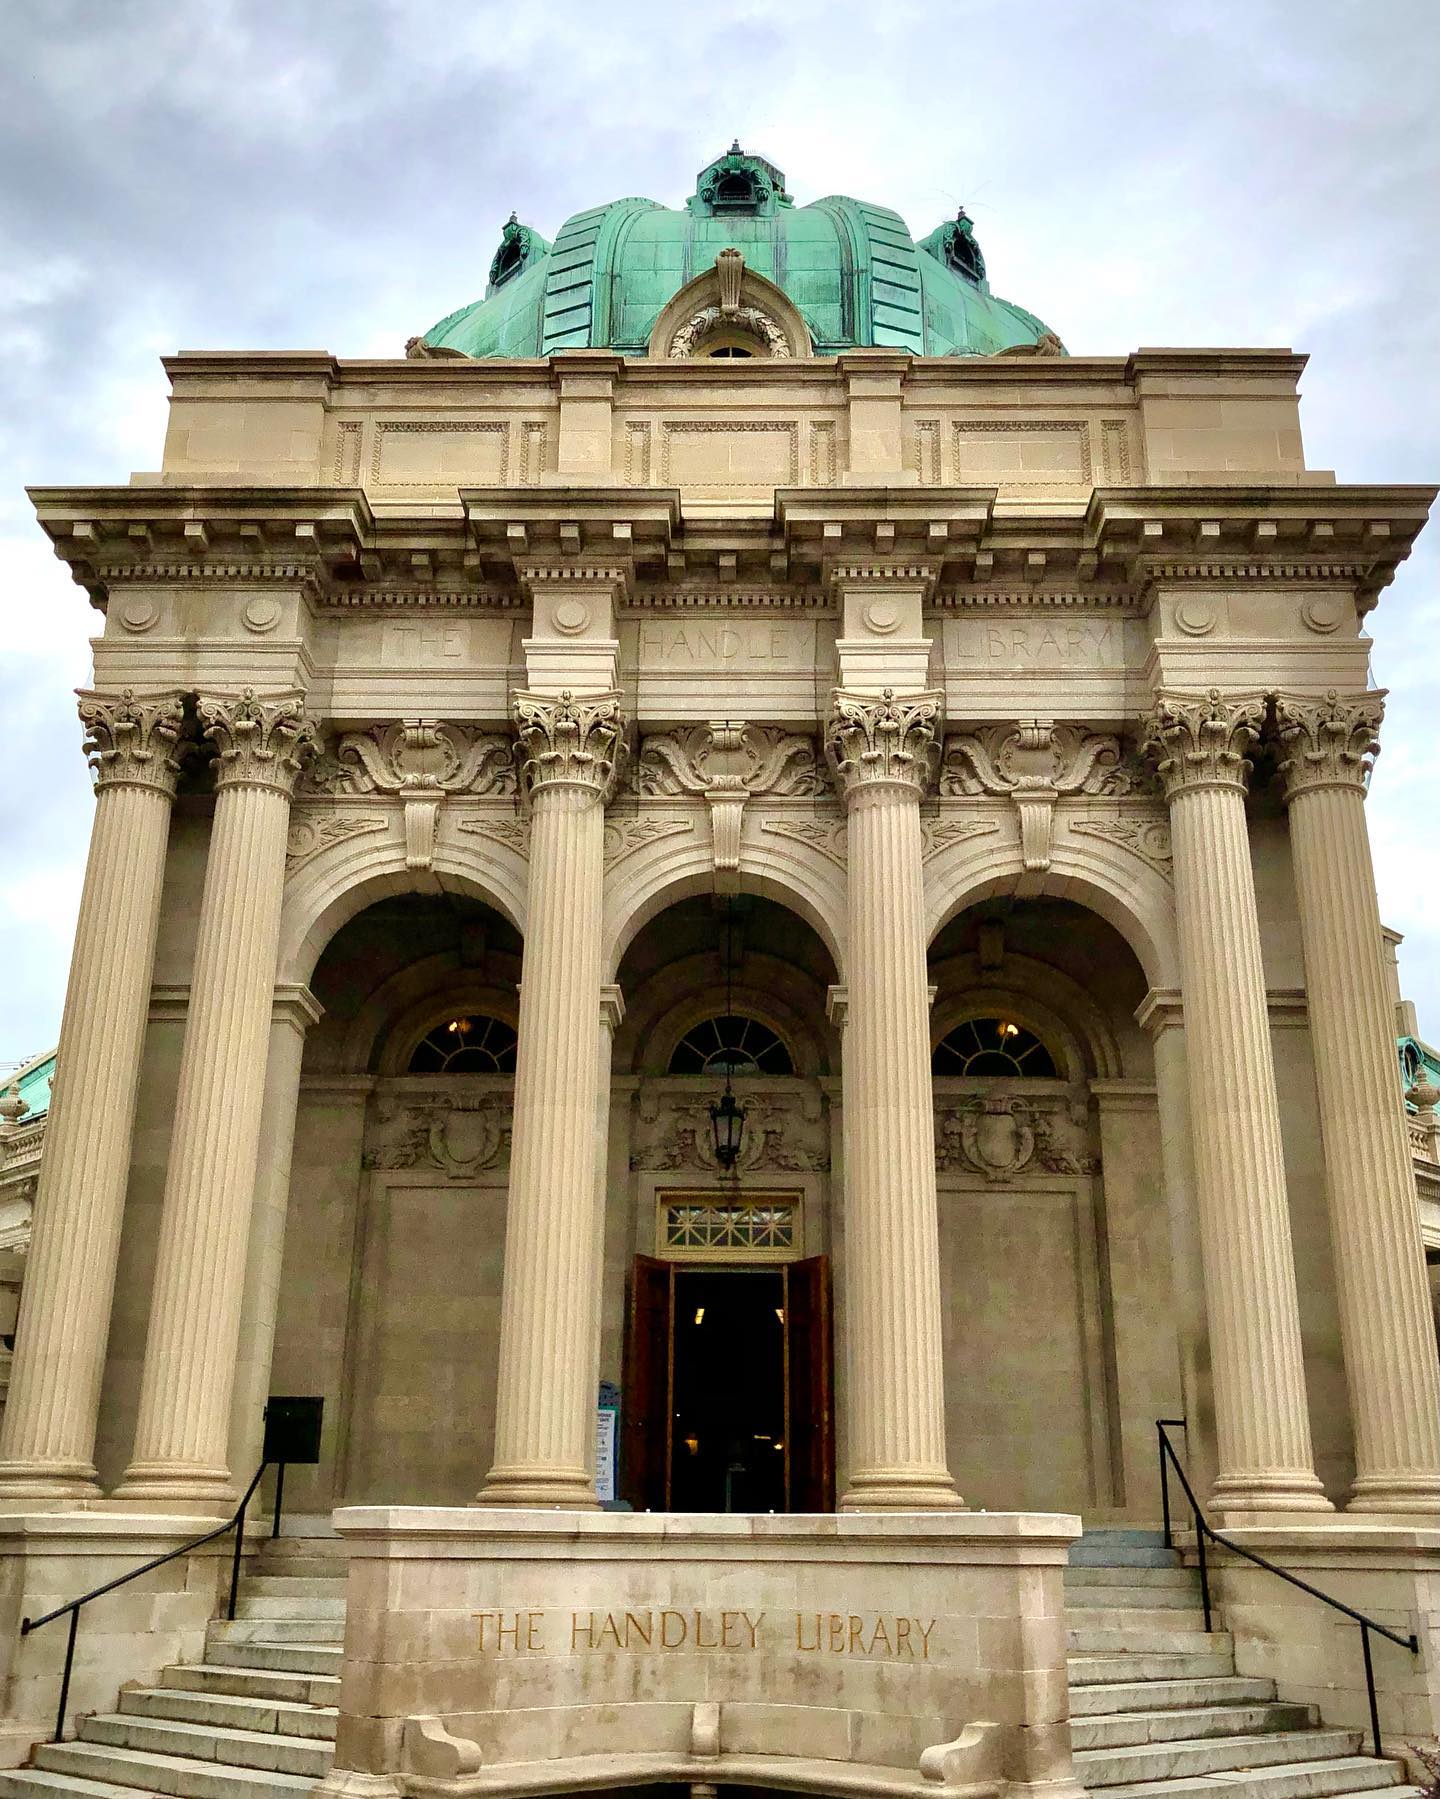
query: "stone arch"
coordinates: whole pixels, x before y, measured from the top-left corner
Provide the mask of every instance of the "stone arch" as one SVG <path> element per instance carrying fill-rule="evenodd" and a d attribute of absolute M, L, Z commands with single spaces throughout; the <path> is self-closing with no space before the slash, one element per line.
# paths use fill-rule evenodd
<path fill-rule="evenodd" d="M 825 1039 L 823 1021 L 807 1015 L 801 978 L 790 966 L 757 950 L 747 955 L 747 975 L 732 985 L 733 1011 L 753 1017 L 776 1033 L 790 1052 L 796 1075 L 811 1076 L 827 1072 L 831 1051 Z M 637 1068 L 646 1063 L 654 1073 L 666 1074 L 670 1057 L 685 1034 L 706 1018 L 724 1010 L 723 1001 L 706 982 L 710 967 L 709 958 L 692 957 L 670 966 L 666 979 L 678 995 L 650 1012 L 626 1016 L 627 1035 L 632 1039 L 631 1058 Z"/>
<path fill-rule="evenodd" d="M 771 357 L 807 357 L 814 354 L 811 333 L 801 313 L 780 287 L 750 269 L 736 251 L 725 250 L 716 263 L 689 282 L 663 308 L 651 333 L 646 354 L 652 359 L 669 360 L 691 353 L 675 349 L 677 338 L 688 332 L 700 339 L 715 330 L 724 330 L 730 321 L 760 338 Z M 739 269 L 723 260 L 732 257 L 741 265 Z"/>
<path fill-rule="evenodd" d="M 1172 881 L 1152 864 L 1124 847 L 1099 839 L 1072 840 L 1058 830 L 1049 868 L 1040 874 L 1024 868 L 1018 836 L 1006 844 L 991 838 L 964 841 L 941 850 L 925 866 L 925 888 L 928 943 L 957 914 L 989 897 L 1017 895 L 1068 899 L 1100 916 L 1118 932 L 1134 953 L 1151 989 L 1179 986 L 1179 958 Z"/>
<path fill-rule="evenodd" d="M 508 845 L 486 839 L 483 860 L 465 840 L 454 844 L 442 829 L 430 869 L 407 868 L 401 818 L 398 809 L 383 832 L 354 836 L 314 853 L 287 881 L 283 897 L 277 981 L 306 984 L 326 944 L 344 924 L 381 898 L 408 893 L 462 892 L 493 907 L 523 934 L 527 876 L 526 859 Z"/>
<path fill-rule="evenodd" d="M 369 993 L 346 1028 L 335 1051 L 335 1067 L 388 1075 L 405 1074 L 410 1053 L 429 1028 L 447 1012 L 488 1012 L 514 1026 L 518 1024 L 518 997 L 513 984 L 502 984 L 476 970 L 466 970 L 458 979 L 449 956 L 430 956 L 408 964 L 390 975 Z"/>
<path fill-rule="evenodd" d="M 711 846 L 693 836 L 662 838 L 631 851 L 607 878 L 603 930 L 603 960 L 607 980 L 615 980 L 624 953 L 641 929 L 663 910 L 682 899 L 719 891 Z M 777 838 L 745 842 L 733 890 L 768 898 L 794 912 L 815 930 L 832 958 L 839 981 L 844 979 L 846 897 L 844 871 L 829 857 L 809 844 Z"/>

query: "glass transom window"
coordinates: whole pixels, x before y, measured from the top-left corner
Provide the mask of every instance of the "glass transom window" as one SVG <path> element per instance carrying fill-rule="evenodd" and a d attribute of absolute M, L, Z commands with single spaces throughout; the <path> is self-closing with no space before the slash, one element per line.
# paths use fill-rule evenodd
<path fill-rule="evenodd" d="M 794 1073 L 792 1058 L 783 1041 L 767 1026 L 752 1017 L 730 1014 L 711 1017 L 693 1027 L 677 1044 L 671 1056 L 668 1071 L 672 1075 L 696 1074 L 741 1075 L 767 1074 L 786 1075 Z"/>
<path fill-rule="evenodd" d="M 427 1033 L 412 1053 L 408 1069 L 409 1073 L 494 1073 L 511 1074 L 515 1073 L 517 1037 L 515 1029 L 503 1020 L 484 1014 L 464 1014 L 442 1021 Z"/>
<path fill-rule="evenodd" d="M 660 1206 L 661 1253 L 676 1259 L 706 1259 L 789 1260 L 798 1253 L 800 1234 L 800 1201 L 796 1198 L 731 1199 L 704 1195 L 666 1196 Z"/>
<path fill-rule="evenodd" d="M 947 1033 L 935 1048 L 932 1059 L 932 1073 L 944 1076 L 1026 1076 L 1056 1078 L 1058 1070 L 1053 1056 L 1042 1040 L 1027 1028 L 1011 1020 L 989 1017 L 967 1020 Z"/>

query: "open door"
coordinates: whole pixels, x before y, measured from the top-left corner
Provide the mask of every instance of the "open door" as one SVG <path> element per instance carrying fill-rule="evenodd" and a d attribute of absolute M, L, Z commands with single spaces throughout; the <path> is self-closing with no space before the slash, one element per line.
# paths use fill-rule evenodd
<path fill-rule="evenodd" d="M 671 1358 L 674 1271 L 671 1264 L 644 1255 L 635 1257 L 627 1290 L 626 1331 L 621 1407 L 621 1495 L 637 1510 L 668 1510 L 671 1404 Z"/>
<path fill-rule="evenodd" d="M 833 1512 L 835 1503 L 835 1471 L 833 1414 L 833 1340 L 829 1257 L 817 1256 L 785 1266 L 785 1301 L 787 1364 L 788 1503 L 790 1512 Z"/>

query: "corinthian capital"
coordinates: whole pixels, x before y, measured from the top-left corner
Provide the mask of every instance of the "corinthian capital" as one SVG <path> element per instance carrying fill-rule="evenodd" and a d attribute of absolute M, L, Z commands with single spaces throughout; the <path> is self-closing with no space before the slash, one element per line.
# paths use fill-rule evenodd
<path fill-rule="evenodd" d="M 300 698 L 292 696 L 269 701 L 259 699 L 249 688 L 239 698 L 200 698 L 199 710 L 203 734 L 215 747 L 215 779 L 217 788 L 229 785 L 267 786 L 290 795 L 305 760 L 316 751 L 316 728 L 303 714 Z"/>
<path fill-rule="evenodd" d="M 589 789 L 602 800 L 609 796 L 624 755 L 624 719 L 620 709 L 621 696 L 615 692 L 576 699 L 568 689 L 557 699 L 524 692 L 514 695 L 512 709 L 520 749 L 522 778 L 528 793 L 546 787 L 565 786 Z"/>
<path fill-rule="evenodd" d="M 1228 788 L 1246 792 L 1249 772 L 1249 753 L 1257 739 L 1265 716 L 1263 695 L 1225 695 L 1213 688 L 1205 695 L 1170 693 L 1157 695 L 1155 707 L 1147 722 L 1143 750 L 1153 761 L 1168 799 L 1195 788 Z"/>
<path fill-rule="evenodd" d="M 79 714 L 85 729 L 84 748 L 98 788 L 114 785 L 143 785 L 173 796 L 179 767 L 178 743 L 183 719 L 182 703 L 177 695 L 137 702 L 128 688 L 116 699 L 89 692 L 79 694 Z"/>
<path fill-rule="evenodd" d="M 910 788 L 917 796 L 925 794 L 933 782 L 938 756 L 937 736 L 942 696 L 936 691 L 896 699 L 890 688 L 878 699 L 858 696 L 837 688 L 832 693 L 832 707 L 826 733 L 826 754 L 837 783 L 847 799 L 863 788 L 886 783 Z"/>
<path fill-rule="evenodd" d="M 1378 731 L 1384 713 L 1383 693 L 1340 696 L 1332 689 L 1322 699 L 1276 694 L 1276 722 L 1287 801 L 1316 788 L 1345 787 L 1365 792 L 1374 757 L 1379 752 Z"/>

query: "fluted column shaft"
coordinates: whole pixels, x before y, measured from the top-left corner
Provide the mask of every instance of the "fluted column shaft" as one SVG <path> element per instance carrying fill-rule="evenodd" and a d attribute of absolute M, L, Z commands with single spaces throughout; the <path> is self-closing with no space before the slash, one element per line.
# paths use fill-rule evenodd
<path fill-rule="evenodd" d="M 182 714 L 177 697 L 137 703 L 128 692 L 117 701 L 83 695 L 80 708 L 97 783 L 96 806 L 61 1030 L 10 1386 L 0 1444 L 0 1498 L 96 1495 L 93 1451 L 130 1157 L 136 1095 L 152 975 Z"/>
<path fill-rule="evenodd" d="M 118 1496 L 225 1506 L 236 1496 L 228 1461 L 230 1419 L 275 978 L 290 796 L 313 733 L 294 702 L 264 703 L 248 694 L 240 700 L 200 701 L 205 734 L 216 744 L 216 793 L 161 1221 L 135 1444 Z"/>
<path fill-rule="evenodd" d="M 850 1474 L 841 1509 L 916 1509 L 960 1505 L 946 1459 L 940 1275 L 919 800 L 932 774 L 938 695 L 871 701 L 836 691 L 826 746 L 848 809 L 848 996 L 843 1058 L 848 1426 Z"/>
<path fill-rule="evenodd" d="M 1228 700 L 1211 695 L 1161 697 L 1150 739 L 1170 803 L 1194 1157 L 1212 1364 L 1218 1460 L 1215 1501 L 1229 1512 L 1329 1509 L 1313 1465 L 1279 1116 L 1245 806 L 1249 751 L 1264 710 L 1259 699 Z"/>
<path fill-rule="evenodd" d="M 518 695 L 515 710 L 531 807 L 530 860 L 506 1227 L 494 1460 L 479 1499 L 491 1505 L 595 1507 L 592 1447 L 598 1303 L 596 1134 L 601 1066 L 596 1014 L 600 1003 L 604 806 L 621 734 L 617 696 L 574 702 L 567 693 L 558 701 Z"/>
<path fill-rule="evenodd" d="M 1378 694 L 1342 700 L 1332 693 L 1323 701 L 1281 698 L 1277 704 L 1322 1130 L 1333 1257 L 1355 1445 L 1356 1475 L 1348 1509 L 1359 1512 L 1431 1514 L 1440 1508 L 1440 1382 L 1395 1044 L 1394 1020 L 1382 952 L 1381 927 L 1364 808 L 1365 785 L 1383 708 Z"/>

